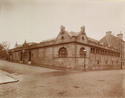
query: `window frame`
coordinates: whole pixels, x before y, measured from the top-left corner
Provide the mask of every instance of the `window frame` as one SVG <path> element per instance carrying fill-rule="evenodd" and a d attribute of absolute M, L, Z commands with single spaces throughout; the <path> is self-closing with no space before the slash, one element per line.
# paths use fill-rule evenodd
<path fill-rule="evenodd" d="M 58 52 L 58 56 L 62 58 L 64 58 L 68 56 L 67 48 L 63 47 L 62 47 L 60 48 L 59 48 Z"/>
<path fill-rule="evenodd" d="M 79 52 L 80 56 L 80 57 L 84 57 L 85 59 L 86 55 L 86 52 L 84 50 L 86 49 L 83 47 L 81 47 Z"/>

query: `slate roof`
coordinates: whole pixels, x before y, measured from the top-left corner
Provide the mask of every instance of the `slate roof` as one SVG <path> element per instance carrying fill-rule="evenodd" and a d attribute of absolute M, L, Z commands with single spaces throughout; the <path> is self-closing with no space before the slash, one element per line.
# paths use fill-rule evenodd
<path fill-rule="evenodd" d="M 99 41 L 95 39 L 88 37 L 87 36 L 88 43 L 86 44 L 90 45 L 103 48 L 108 49 L 115 49 L 116 50 L 117 49 L 118 50 L 120 46 L 120 39 L 118 37 L 111 35 L 109 36 L 105 36 Z M 53 45 L 55 44 L 56 38 L 52 38 L 54 39 L 46 40 L 45 40 L 39 43 L 33 43 L 35 42 L 30 43 L 26 43 L 28 44 L 30 48 L 35 48 L 42 47 L 46 46 Z M 73 36 L 77 37 L 80 33 L 81 32 L 66 32 L 70 35 L 68 36 L 75 37 Z M 12 49 L 12 50 L 16 49 L 17 50 L 21 50 L 23 48 L 23 44 L 22 46 Z"/>
<path fill-rule="evenodd" d="M 109 36 L 105 36 L 99 41 L 101 42 L 105 45 L 104 46 L 110 47 L 118 50 L 120 49 L 120 44 L 121 46 L 120 42 L 121 44 L 121 39 L 120 39 L 117 37 L 113 35 L 107 35 Z"/>
<path fill-rule="evenodd" d="M 74 36 L 77 37 L 78 36 L 80 32 L 74 32 L 72 31 L 67 33 L 72 37 Z"/>
<path fill-rule="evenodd" d="M 95 45 L 99 44 L 99 41 L 89 37 L 86 38 L 88 38 L 88 42 L 93 44 L 97 44 Z"/>

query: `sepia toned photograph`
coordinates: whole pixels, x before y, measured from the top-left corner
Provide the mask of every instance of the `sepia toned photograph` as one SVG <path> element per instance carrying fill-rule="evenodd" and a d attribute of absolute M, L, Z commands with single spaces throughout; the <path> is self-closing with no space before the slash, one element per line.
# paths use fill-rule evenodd
<path fill-rule="evenodd" d="M 125 0 L 0 0 L 0 98 L 125 98 Z"/>

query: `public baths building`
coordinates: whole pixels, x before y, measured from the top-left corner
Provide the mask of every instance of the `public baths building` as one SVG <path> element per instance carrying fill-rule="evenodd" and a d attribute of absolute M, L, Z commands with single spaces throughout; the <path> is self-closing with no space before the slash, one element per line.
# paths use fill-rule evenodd
<path fill-rule="evenodd" d="M 52 66 L 68 68 L 79 69 L 86 69 L 90 70 L 101 69 L 120 69 L 124 67 L 125 65 L 125 42 L 123 39 L 123 35 L 124 34 L 120 33 L 116 36 L 112 35 L 112 32 L 110 31 L 106 32 L 106 34 L 102 39 L 98 41 L 87 36 L 85 31 L 85 27 L 81 27 L 81 31 L 79 32 L 68 32 L 66 31 L 64 26 L 61 26 L 60 31 L 58 35 L 55 39 L 42 42 L 38 43 L 29 43 L 25 42 L 24 44 L 20 46 L 16 45 L 16 47 L 10 50 L 9 53 L 9 60 L 15 62 L 24 63 L 42 66 Z"/>

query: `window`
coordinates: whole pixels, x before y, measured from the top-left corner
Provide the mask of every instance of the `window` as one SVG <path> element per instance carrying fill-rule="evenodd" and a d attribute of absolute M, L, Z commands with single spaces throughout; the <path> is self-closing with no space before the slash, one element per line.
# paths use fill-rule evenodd
<path fill-rule="evenodd" d="M 81 47 L 83 48 L 80 48 L 80 57 L 86 57 L 86 52 L 85 48 Z"/>
<path fill-rule="evenodd" d="M 20 55 L 20 60 L 21 62 L 23 58 L 23 54 L 21 50 Z"/>
<path fill-rule="evenodd" d="M 91 53 L 93 53 L 93 48 L 91 48 Z"/>
<path fill-rule="evenodd" d="M 61 39 L 63 40 L 64 38 L 62 35 Z"/>
<path fill-rule="evenodd" d="M 29 61 L 31 61 L 31 51 L 29 51 Z"/>
<path fill-rule="evenodd" d="M 97 64 L 101 63 L 99 62 L 101 61 L 97 60 Z"/>
<path fill-rule="evenodd" d="M 91 48 L 91 53 L 95 53 L 95 48 Z"/>
<path fill-rule="evenodd" d="M 82 36 L 82 40 L 84 40 L 84 36 Z"/>
<path fill-rule="evenodd" d="M 67 57 L 68 53 L 67 54 L 67 49 L 64 47 L 63 47 L 59 49 L 59 57 Z"/>

